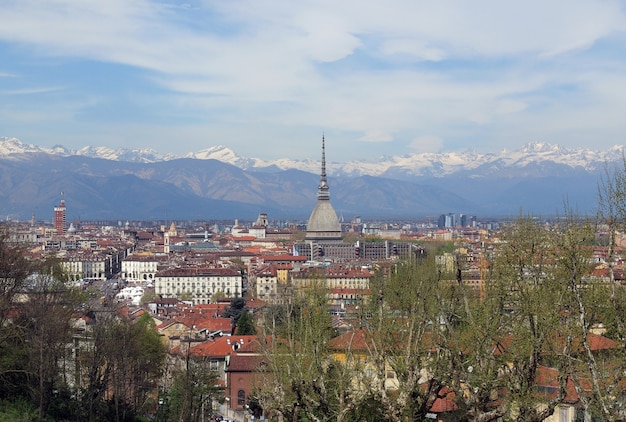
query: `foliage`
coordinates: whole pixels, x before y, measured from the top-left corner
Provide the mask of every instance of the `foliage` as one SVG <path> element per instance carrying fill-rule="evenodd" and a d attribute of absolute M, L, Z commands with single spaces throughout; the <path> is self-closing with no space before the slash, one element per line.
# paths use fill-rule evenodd
<path fill-rule="evenodd" d="M 13 324 L 11 315 L 19 302 L 19 295 L 26 287 L 28 283 L 28 277 L 35 271 L 32 264 L 24 256 L 24 250 L 22 246 L 10 242 L 8 228 L 0 224 L 0 398 L 13 398 L 25 394 L 22 387 L 26 381 L 25 355 L 28 350 L 20 327 Z"/>
<path fill-rule="evenodd" d="M 316 284 L 297 298 L 295 304 L 286 306 L 283 312 L 273 312 L 272 316 L 280 318 L 282 323 L 276 324 L 277 318 L 266 318 L 266 323 L 263 328 L 264 334 L 273 340 L 268 343 L 266 353 L 268 375 L 262 384 L 257 386 L 255 396 L 263 409 L 271 414 L 275 414 L 289 421 L 309 420 L 314 421 L 339 421 L 344 420 L 346 413 L 354 404 L 350 395 L 351 377 L 347 372 L 347 367 L 340 362 L 334 360 L 327 343 L 334 334 L 330 322 L 330 315 L 327 311 L 325 289 L 320 284 Z"/>
<path fill-rule="evenodd" d="M 64 380 L 67 366 L 59 364 L 72 360 L 67 345 L 72 343 L 72 324 L 77 307 L 84 301 L 85 296 L 81 290 L 71 285 L 66 279 L 57 260 L 49 258 L 37 267 L 37 272 L 30 277 L 28 289 L 26 290 L 27 300 L 18 307 L 19 315 L 13 322 L 22 330 L 22 336 L 27 346 L 25 367 L 30 379 L 29 387 L 32 398 L 39 404 L 39 416 L 42 417 L 48 412 L 48 408 L 55 395 L 55 391 L 61 391 L 65 385 Z"/>
<path fill-rule="evenodd" d="M 459 270 L 455 282 L 445 292 L 450 309 L 444 314 L 446 338 L 445 347 L 451 358 L 450 374 L 446 378 L 449 385 L 456 393 L 462 412 L 472 420 L 493 420 L 515 412 L 519 420 L 540 421 L 550 415 L 565 396 L 567 357 L 572 352 L 567 344 L 556 353 L 558 333 L 566 330 L 561 317 L 568 306 L 569 296 L 567 284 L 560 280 L 558 263 L 555 259 L 554 239 L 551 233 L 531 217 L 521 216 L 503 232 L 504 244 L 491 264 L 482 288 L 475 290 L 465 284 Z M 547 355 L 552 357 L 551 364 L 559 374 L 557 393 L 550 399 L 536 395 L 535 380 L 542 364 L 541 359 Z"/>
<path fill-rule="evenodd" d="M 347 232 L 342 235 L 342 239 L 343 243 L 349 244 L 353 244 L 360 240 L 361 236 L 359 233 L 355 232 Z"/>
<path fill-rule="evenodd" d="M 233 326 L 236 326 L 242 314 L 246 312 L 246 300 L 242 297 L 232 298 L 230 304 L 225 310 L 222 316 L 226 318 L 230 318 Z"/>
<path fill-rule="evenodd" d="M 209 360 L 187 356 L 185 363 L 185 368 L 174 371 L 172 387 L 163 396 L 163 409 L 160 409 L 159 420 L 193 422 L 206 420 L 211 415 L 213 401 L 224 402 L 224 392 L 222 387 L 218 386 L 218 373 L 210 368 Z"/>
<path fill-rule="evenodd" d="M 291 236 L 291 240 L 294 242 L 301 242 L 305 240 L 306 232 L 298 229 L 294 229 Z"/>
<path fill-rule="evenodd" d="M 44 422 L 52 419 L 42 419 L 38 417 L 38 409 L 30 402 L 23 399 L 18 399 L 16 400 L 6 400 L 0 401 L 0 422 Z"/>
<path fill-rule="evenodd" d="M 219 290 L 221 291 L 217 291 L 212 295 L 211 299 L 212 303 L 216 303 L 221 300 L 225 298 L 226 298 L 226 294 L 223 291 Z"/>
<path fill-rule="evenodd" d="M 241 314 L 237 322 L 235 334 L 238 335 L 256 335 L 256 328 L 254 320 L 254 317 L 252 313 L 246 311 Z"/>
<path fill-rule="evenodd" d="M 437 357 L 430 354 L 437 336 L 433 329 L 433 322 L 438 320 L 438 305 L 435 300 L 437 292 L 440 288 L 441 276 L 434 262 L 434 253 L 425 258 L 416 262 L 401 262 L 397 264 L 390 275 L 377 274 L 371 285 L 373 297 L 367 314 L 372 316 L 365 319 L 364 324 L 368 346 L 365 359 L 369 368 L 373 369 L 371 376 L 362 382 L 362 386 L 369 386 L 365 396 L 378 402 L 389 421 L 401 421 L 405 419 L 418 420 L 425 417 L 428 409 L 434 401 L 441 385 L 434 377 L 424 383 L 424 376 L 428 367 L 434 368 L 441 363 Z M 389 373 L 393 373 L 394 389 L 389 389 Z"/>
<path fill-rule="evenodd" d="M 148 314 L 143 314 L 134 324 L 128 321 L 101 317 L 92 329 L 92 337 L 87 339 L 81 351 L 82 370 L 86 373 L 85 387 L 80 390 L 83 420 L 107 420 L 122 421 L 146 413 L 155 406 L 153 393 L 157 390 L 156 382 L 163 369 L 167 351 L 154 327 L 154 322 Z"/>

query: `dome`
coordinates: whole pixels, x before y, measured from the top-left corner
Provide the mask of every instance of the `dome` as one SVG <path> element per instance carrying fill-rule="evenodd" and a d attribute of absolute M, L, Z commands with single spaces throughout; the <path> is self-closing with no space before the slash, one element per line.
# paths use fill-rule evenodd
<path fill-rule="evenodd" d="M 307 225 L 306 240 L 336 240 L 341 239 L 341 226 L 335 211 L 329 200 L 319 200 L 318 201 L 309 218 Z"/>

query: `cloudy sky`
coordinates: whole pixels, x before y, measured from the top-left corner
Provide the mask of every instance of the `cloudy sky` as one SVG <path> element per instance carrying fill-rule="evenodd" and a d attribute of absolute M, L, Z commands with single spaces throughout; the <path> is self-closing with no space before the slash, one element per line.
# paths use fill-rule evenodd
<path fill-rule="evenodd" d="M 519 148 L 532 140 L 601 150 L 626 143 L 626 6 L 619 0 L 470 0 L 313 0 L 309 1 L 235 0 L 217 1 L 115 0 L 1 0 L 0 5 L 0 136 L 16 137 L 26 143 L 49 147 L 58 143 L 74 149 L 85 145 L 152 149 L 182 155 L 217 145 L 226 145 L 245 157 L 318 159 L 321 134 L 326 135 L 328 160 L 342 161 L 421 152 L 475 150 L 485 152 Z"/>

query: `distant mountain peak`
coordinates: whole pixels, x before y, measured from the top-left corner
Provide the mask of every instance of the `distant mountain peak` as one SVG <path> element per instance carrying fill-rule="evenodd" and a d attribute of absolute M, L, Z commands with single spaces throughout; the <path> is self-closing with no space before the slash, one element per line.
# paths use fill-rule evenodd
<path fill-rule="evenodd" d="M 557 144 L 553 144 L 539 141 L 533 141 L 523 146 L 520 150 L 520 152 L 528 154 L 557 154 L 568 153 L 569 151 L 565 148 Z"/>
<path fill-rule="evenodd" d="M 605 152 L 595 151 L 583 148 L 568 149 L 556 144 L 539 141 L 532 141 L 517 150 L 502 150 L 498 153 L 480 153 L 472 149 L 461 152 L 415 153 L 396 156 L 385 156 L 373 161 L 352 161 L 341 163 L 331 162 L 326 165 L 330 176 L 380 176 L 403 179 L 417 177 L 442 177 L 463 171 L 468 172 L 476 171 L 486 165 L 492 168 L 523 168 L 533 163 L 551 163 L 592 171 L 609 161 L 614 161 L 624 155 L 624 147 L 617 144 Z M 162 154 L 152 149 L 134 149 L 87 146 L 76 150 L 67 149 L 61 145 L 45 148 L 23 143 L 17 138 L 0 137 L 0 157 L 19 157 L 24 160 L 24 154 L 39 153 L 61 156 L 69 156 L 76 155 L 109 160 L 142 163 L 150 163 L 181 158 L 173 154 Z M 316 160 L 299 160 L 287 159 L 265 160 L 242 157 L 225 145 L 215 145 L 199 151 L 186 154 L 184 158 L 203 160 L 216 160 L 247 170 L 277 169 L 282 170 L 295 169 L 312 173 L 319 173 L 320 163 Z M 474 174 L 470 177 L 476 177 L 480 175 Z"/>
<path fill-rule="evenodd" d="M 39 152 L 39 149 L 35 146 L 22 143 L 19 139 L 15 138 L 3 137 L 0 140 L 0 156 L 15 154 L 20 154 L 32 152 Z"/>

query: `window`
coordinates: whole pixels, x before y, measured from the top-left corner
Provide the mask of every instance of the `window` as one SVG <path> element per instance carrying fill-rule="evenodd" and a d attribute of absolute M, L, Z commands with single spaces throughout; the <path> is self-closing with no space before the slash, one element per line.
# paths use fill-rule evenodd
<path fill-rule="evenodd" d="M 246 395 L 244 390 L 239 390 L 237 396 L 237 404 L 242 406 L 245 405 L 245 401 Z"/>

